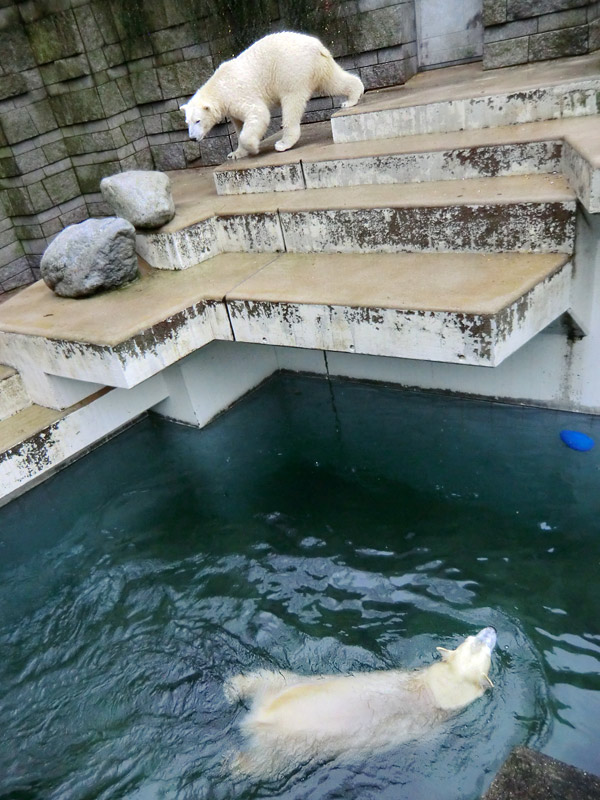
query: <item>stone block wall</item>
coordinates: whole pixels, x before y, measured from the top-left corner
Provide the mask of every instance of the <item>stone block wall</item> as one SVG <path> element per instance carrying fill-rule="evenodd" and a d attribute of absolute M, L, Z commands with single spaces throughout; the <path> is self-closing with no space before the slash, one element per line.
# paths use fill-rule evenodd
<path fill-rule="evenodd" d="M 236 48 L 227 25 L 218 16 L 218 0 L 103 0 L 0 0 L 0 294 L 38 278 L 40 257 L 48 243 L 66 225 L 110 213 L 98 191 L 103 176 L 134 168 L 167 170 L 221 163 L 234 146 L 232 129 L 226 124 L 218 125 L 202 143 L 189 140 L 180 106 Z M 416 72 L 415 0 L 322 0 L 331 24 L 322 37 L 343 66 L 359 74 L 368 89 L 402 83 Z M 334 108 L 333 98 L 316 98 L 309 105 L 305 121 L 327 120 Z M 277 0 L 252 0 L 268 4 L 271 31 L 285 26 Z M 280 119 L 274 118 L 271 131 L 280 127 Z"/>
<path fill-rule="evenodd" d="M 568 56 L 582 55 L 600 49 L 600 0 L 483 0 L 484 43 L 483 48 L 483 67 L 489 69 Z"/>

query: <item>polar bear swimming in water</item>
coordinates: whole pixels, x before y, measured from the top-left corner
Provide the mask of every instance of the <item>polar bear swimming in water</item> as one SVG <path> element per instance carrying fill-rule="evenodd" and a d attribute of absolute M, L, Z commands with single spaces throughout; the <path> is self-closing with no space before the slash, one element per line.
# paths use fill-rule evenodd
<path fill-rule="evenodd" d="M 421 736 L 481 696 L 492 683 L 488 675 L 491 663 L 491 655 L 496 643 L 496 630 L 487 626 L 475 636 L 469 636 L 454 650 L 437 647 L 442 659 L 425 668 L 414 671 L 388 670 L 357 673 L 344 676 L 331 675 L 305 676 L 283 671 L 275 672 L 265 670 L 233 676 L 225 683 L 224 691 L 230 702 L 250 699 L 250 709 L 241 726 L 249 745 L 233 759 L 232 770 L 256 777 L 273 777 L 313 758 L 324 759 L 346 754 L 358 754 L 396 746 L 405 741 Z"/>
<path fill-rule="evenodd" d="M 227 116 L 231 118 L 238 138 L 238 147 L 227 158 L 238 159 L 258 152 L 260 141 L 266 133 L 270 120 L 270 110 L 280 104 L 282 112 L 282 136 L 275 144 L 276 150 L 283 151 L 292 147 L 300 138 L 300 123 L 308 100 L 315 94 L 348 97 L 341 107 L 348 107 L 356 104 L 364 92 L 364 87 L 360 79 L 339 67 L 326 47 L 315 37 L 292 32 L 280 32 L 263 37 L 235 58 L 221 64 L 211 78 L 180 109 L 185 112 L 190 138 L 201 141 L 213 127 Z"/>

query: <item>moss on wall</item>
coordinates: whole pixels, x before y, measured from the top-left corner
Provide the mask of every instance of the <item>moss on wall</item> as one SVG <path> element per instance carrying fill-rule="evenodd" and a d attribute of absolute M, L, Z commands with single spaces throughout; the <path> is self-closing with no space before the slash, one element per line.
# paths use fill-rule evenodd
<path fill-rule="evenodd" d="M 220 39 L 217 51 L 221 57 L 232 57 L 266 34 L 281 29 L 301 31 L 314 34 L 328 42 L 336 32 L 339 10 L 342 0 L 182 0 L 176 5 L 182 21 L 189 22 L 195 33 L 196 43 L 207 41 L 207 30 L 213 30 L 216 38 Z M 141 0 L 112 0 L 111 6 L 122 41 L 134 41 L 146 37 L 156 29 L 155 7 Z"/>

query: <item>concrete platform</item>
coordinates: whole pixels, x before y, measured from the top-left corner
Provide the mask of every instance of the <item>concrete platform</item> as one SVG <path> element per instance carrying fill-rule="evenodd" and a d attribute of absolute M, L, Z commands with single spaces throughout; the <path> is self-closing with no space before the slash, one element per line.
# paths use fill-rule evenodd
<path fill-rule="evenodd" d="M 291 150 L 280 153 L 273 149 L 279 134 L 262 141 L 260 155 L 221 165 L 214 170 L 215 186 L 219 195 L 271 192 L 372 184 L 405 183 L 561 172 L 567 175 L 580 200 L 590 212 L 600 211 L 600 116 L 592 116 L 575 119 L 564 119 L 470 131 L 463 131 L 338 144 L 333 143 L 329 122 L 303 126 L 301 142 Z"/>
<path fill-rule="evenodd" d="M 290 193 L 280 205 L 279 212 L 286 250 L 290 252 L 338 252 L 345 253 L 390 252 L 475 252 L 490 253 L 502 251 L 571 253 L 573 245 L 575 210 L 575 196 L 562 176 L 525 176 L 416 184 L 345 187 Z"/>
<path fill-rule="evenodd" d="M 275 253 L 280 252 L 328 252 L 477 251 L 481 252 L 514 251 L 570 253 L 573 245 L 575 194 L 561 175 L 529 175 L 417 184 L 359 186 L 234 196 L 217 196 L 207 171 L 185 171 L 180 174 L 171 173 L 177 216 L 167 225 L 154 233 L 138 233 L 137 244 L 140 255 L 153 266 L 160 269 L 184 269 L 223 252 Z"/>
<path fill-rule="evenodd" d="M 561 118 L 579 117 L 600 113 L 600 52 L 589 55 L 484 71 L 481 62 L 419 73 L 402 86 L 370 93 L 356 107 L 335 112 L 331 121 L 334 141 L 338 143 L 410 135 L 483 128 Z"/>
<path fill-rule="evenodd" d="M 0 361 L 18 368 L 32 400 L 66 411 L 11 406 L 11 417 L 0 424 L 0 503 L 22 491 L 152 408 L 176 420 L 201 426 L 278 368 L 290 368 L 373 379 L 578 410 L 598 411 L 596 298 L 600 199 L 600 116 L 600 55 L 478 75 L 478 64 L 422 74 L 409 87 L 372 94 L 356 109 L 334 119 L 334 126 L 365 127 L 391 139 L 335 144 L 322 125 L 305 128 L 301 146 L 281 155 L 270 152 L 268 140 L 260 157 L 210 170 L 188 170 L 171 173 L 177 216 L 158 232 L 137 234 L 138 253 L 158 270 L 142 262 L 140 280 L 122 289 L 78 301 L 57 297 L 40 282 L 0 305 Z M 567 313 L 588 336 L 579 342 L 551 323 Z M 588 211 L 579 211 L 577 251 L 573 257 L 577 198 Z M 13 381 L 20 376 L 8 369 L 3 380 Z M 438 126 L 449 132 L 424 134 Z M 502 120 L 503 128 L 485 128 Z M 0 369 L 0 417 L 3 377 Z"/>
<path fill-rule="evenodd" d="M 569 308 L 571 268 L 568 256 L 553 254 L 408 254 L 384 255 L 221 255 L 183 272 L 154 271 L 144 266 L 141 280 L 122 289 L 83 300 L 58 298 L 40 281 L 0 308 L 0 357 L 50 375 L 98 385 L 131 388 L 215 339 L 415 358 L 494 366 Z"/>
<path fill-rule="evenodd" d="M 59 298 L 40 280 L 0 307 L 0 360 L 52 375 L 108 386 L 130 388 L 215 339 L 231 340 L 233 336 L 223 299 L 228 292 L 273 258 L 269 255 L 234 254 L 217 258 L 183 272 L 169 272 L 150 269 L 142 262 L 140 279 L 123 288 L 84 299 Z"/>
<path fill-rule="evenodd" d="M 565 256 L 501 254 L 408 254 L 390 255 L 281 255 L 227 294 L 226 300 L 235 340 L 307 348 L 494 367 L 569 308 L 571 264 Z"/>

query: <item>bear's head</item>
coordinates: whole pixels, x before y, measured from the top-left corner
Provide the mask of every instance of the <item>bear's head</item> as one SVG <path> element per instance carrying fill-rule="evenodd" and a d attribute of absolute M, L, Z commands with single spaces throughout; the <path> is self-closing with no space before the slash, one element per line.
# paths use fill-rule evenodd
<path fill-rule="evenodd" d="M 188 103 L 181 105 L 179 109 L 185 113 L 190 138 L 201 141 L 221 118 L 221 115 L 214 104 L 194 96 Z"/>
<path fill-rule="evenodd" d="M 486 627 L 475 636 L 469 636 L 454 650 L 438 647 L 437 650 L 442 654 L 442 661 L 431 666 L 428 671 L 427 682 L 434 695 L 438 707 L 446 710 L 462 708 L 482 695 L 487 688 L 493 685 L 488 675 L 491 664 L 491 655 L 496 643 L 496 630 L 492 627 Z"/>

